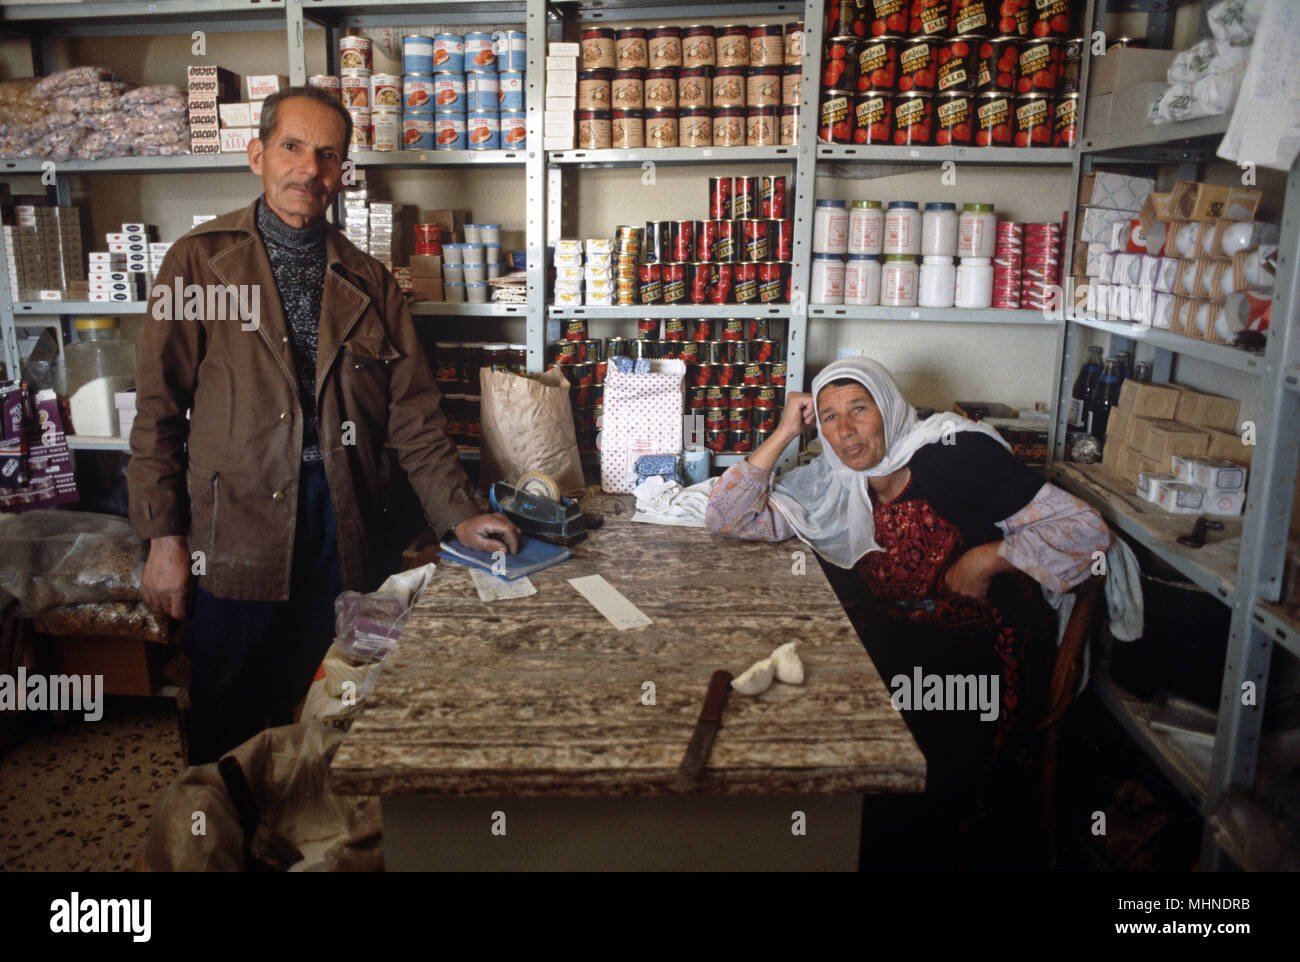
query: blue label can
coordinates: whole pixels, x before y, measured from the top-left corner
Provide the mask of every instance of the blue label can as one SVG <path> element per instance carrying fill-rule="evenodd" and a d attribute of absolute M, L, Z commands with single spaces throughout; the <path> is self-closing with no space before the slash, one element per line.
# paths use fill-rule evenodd
<path fill-rule="evenodd" d="M 403 74 L 431 74 L 434 69 L 434 38 L 425 36 L 411 35 L 403 38 Z"/>
<path fill-rule="evenodd" d="M 433 65 L 433 71 L 448 71 L 456 73 L 463 73 L 465 64 L 465 48 L 464 39 L 461 35 L 451 34 L 435 34 L 434 38 Z"/>
<path fill-rule="evenodd" d="M 465 43 L 464 52 L 466 70 L 496 70 L 496 54 L 494 40 L 490 33 L 466 33 L 464 39 Z"/>
<path fill-rule="evenodd" d="M 466 124 L 466 115 L 458 111 L 436 112 L 433 116 L 433 136 L 435 149 L 442 150 L 463 150 L 467 147 Z"/>
<path fill-rule="evenodd" d="M 513 71 L 517 70 L 521 71 L 526 69 L 526 34 L 521 31 L 498 31 L 494 35 L 498 69 L 502 71 L 509 70 Z"/>
<path fill-rule="evenodd" d="M 447 111 L 451 110 L 464 111 L 467 107 L 465 75 L 447 72 L 440 72 L 432 75 L 433 90 L 432 105 L 431 109 L 437 111 Z"/>
<path fill-rule="evenodd" d="M 500 137 L 502 149 L 520 149 L 525 148 L 527 143 L 526 126 L 526 112 L 522 110 L 502 110 L 499 116 Z"/>
<path fill-rule="evenodd" d="M 467 106 L 468 110 L 499 110 L 499 76 L 496 72 L 484 71 L 474 71 L 466 74 L 465 79 L 465 87 Z"/>
<path fill-rule="evenodd" d="M 525 74 L 520 71 L 503 71 L 498 74 L 499 92 L 499 106 L 501 110 L 525 110 Z"/>
<path fill-rule="evenodd" d="M 427 113 L 407 112 L 402 115 L 402 149 L 419 150 L 429 150 L 434 148 L 434 116 Z"/>
<path fill-rule="evenodd" d="M 501 149 L 499 113 L 495 110 L 469 111 L 466 121 L 466 126 L 470 150 Z"/>

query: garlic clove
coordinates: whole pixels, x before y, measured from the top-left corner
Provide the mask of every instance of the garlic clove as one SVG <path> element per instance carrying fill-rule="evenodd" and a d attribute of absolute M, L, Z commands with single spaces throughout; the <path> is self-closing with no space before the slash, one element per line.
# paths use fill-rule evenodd
<path fill-rule="evenodd" d="M 780 646 L 769 656 L 775 668 L 776 679 L 784 683 L 795 684 L 802 684 L 804 680 L 804 671 L 801 661 L 796 652 L 798 642 L 791 642 Z"/>
<path fill-rule="evenodd" d="M 743 694 L 752 695 L 758 695 L 770 688 L 775 672 L 775 667 L 771 658 L 767 658 L 757 662 L 739 676 L 733 679 L 732 684 L 733 689 Z"/>

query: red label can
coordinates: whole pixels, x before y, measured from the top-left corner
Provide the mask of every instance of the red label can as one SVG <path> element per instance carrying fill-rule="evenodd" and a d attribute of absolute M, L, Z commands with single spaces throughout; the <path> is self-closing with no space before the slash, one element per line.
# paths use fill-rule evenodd
<path fill-rule="evenodd" d="M 822 89 L 852 89 L 857 85 L 859 61 L 858 63 L 859 39 L 853 36 L 836 36 L 826 40 L 821 82 Z"/>
<path fill-rule="evenodd" d="M 637 339 L 656 341 L 659 339 L 660 327 L 660 323 L 658 319 L 646 319 L 645 318 L 637 320 Z"/>
<path fill-rule="evenodd" d="M 975 68 L 979 38 L 971 36 L 957 36 L 938 44 L 935 88 L 940 94 L 949 91 L 970 91 L 974 80 Z"/>
<path fill-rule="evenodd" d="M 766 363 L 772 361 L 775 355 L 776 350 L 776 346 L 775 342 L 769 339 L 756 340 L 751 341 L 750 352 L 750 358 L 752 362 L 761 363 Z"/>
<path fill-rule="evenodd" d="M 777 405 L 777 391 L 775 387 L 769 383 L 759 387 L 753 403 L 756 410 L 774 410 Z M 767 375 L 770 377 L 770 370 Z"/>
<path fill-rule="evenodd" d="M 732 199 L 732 177 L 710 177 L 709 182 L 709 200 L 708 205 L 709 217 L 716 220 L 728 219 L 731 215 Z"/>
<path fill-rule="evenodd" d="M 559 366 L 568 366 L 577 363 L 578 357 L 578 342 L 567 339 L 556 344 L 556 354 L 554 363 Z"/>
<path fill-rule="evenodd" d="M 723 408 L 707 408 L 705 415 L 705 424 L 706 430 L 725 430 L 727 425 L 727 409 Z"/>
<path fill-rule="evenodd" d="M 909 0 L 864 0 L 861 6 L 865 8 L 866 32 L 872 36 L 907 33 L 909 26 Z"/>
<path fill-rule="evenodd" d="M 718 385 L 725 387 L 737 382 L 739 365 L 732 363 L 723 363 L 714 365 L 714 370 L 715 380 Z"/>
<path fill-rule="evenodd" d="M 933 91 L 935 86 L 936 41 L 927 36 L 917 36 L 903 42 L 900 49 L 898 63 L 898 91 L 904 92 L 915 90 L 926 91 Z"/>
<path fill-rule="evenodd" d="M 1002 93 L 977 94 L 975 110 L 975 141 L 978 146 L 1011 146 L 1013 142 L 1014 102 L 1010 96 Z"/>
<path fill-rule="evenodd" d="M 663 279 L 663 303 L 678 303 L 685 299 L 686 295 L 687 267 L 686 263 L 670 263 L 662 265 Z"/>
<path fill-rule="evenodd" d="M 1075 144 L 1077 133 L 1077 124 L 1079 93 L 1065 95 L 1056 101 L 1053 118 L 1051 146 L 1056 147 L 1070 147 Z"/>
<path fill-rule="evenodd" d="M 894 131 L 893 140 L 896 145 L 930 145 L 933 138 L 933 121 L 934 99 L 932 95 L 914 92 L 896 95 L 894 103 Z"/>
<path fill-rule="evenodd" d="M 859 94 L 854 107 L 854 125 L 853 142 L 857 144 L 887 144 L 892 142 L 893 124 L 894 95 L 892 91 L 868 91 Z"/>
<path fill-rule="evenodd" d="M 699 358 L 699 344 L 694 341 L 684 341 L 679 346 L 678 355 L 680 359 L 692 364 L 698 362 Z"/>
<path fill-rule="evenodd" d="M 1048 94 L 1028 94 L 1016 99 L 1014 130 L 1014 145 L 1020 147 L 1049 147 L 1052 140 L 1053 114 L 1053 101 Z"/>
<path fill-rule="evenodd" d="M 706 408 L 706 389 L 691 385 L 688 390 L 688 409 L 695 412 L 703 412 Z"/>
<path fill-rule="evenodd" d="M 728 428 L 734 432 L 743 431 L 747 432 L 752 430 L 751 417 L 751 409 L 744 407 L 733 407 L 729 409 L 728 418 Z"/>
<path fill-rule="evenodd" d="M 756 386 L 766 383 L 766 374 L 763 363 L 757 362 L 752 362 L 744 365 L 743 376 L 743 382 L 745 385 Z"/>
<path fill-rule="evenodd" d="M 741 245 L 738 241 L 738 234 L 735 221 L 728 219 L 716 221 L 717 238 L 713 246 L 711 259 L 716 263 L 733 263 L 738 260 Z"/>
<path fill-rule="evenodd" d="M 723 304 L 728 303 L 732 293 L 734 268 L 732 264 L 721 263 L 712 265 L 713 269 L 713 278 L 709 293 L 710 302 L 714 304 Z"/>
<path fill-rule="evenodd" d="M 1019 53 L 1019 77 L 1017 81 L 1017 92 L 1022 94 L 1033 93 L 1044 93 L 1051 94 L 1055 92 L 1059 78 L 1063 47 L 1059 42 L 1048 40 L 1041 40 L 1022 44 Z"/>
<path fill-rule="evenodd" d="M 774 221 L 773 232 L 775 239 L 775 255 L 777 260 L 784 261 L 792 260 L 794 224 L 793 218 L 782 218 Z"/>
<path fill-rule="evenodd" d="M 734 177 L 733 182 L 733 192 L 731 218 L 736 219 L 754 218 L 758 202 L 758 176 L 747 177 Z"/>
<path fill-rule="evenodd" d="M 973 138 L 973 96 L 966 92 L 950 92 L 938 96 L 935 111 L 935 143 L 940 146 L 955 145 L 971 145 Z"/>
<path fill-rule="evenodd" d="M 565 321 L 565 339 L 573 341 L 583 341 L 587 340 L 587 327 L 586 320 L 582 318 L 572 318 Z"/>
<path fill-rule="evenodd" d="M 715 453 L 725 451 L 727 446 L 728 441 L 727 432 L 724 430 L 705 430 L 705 447 Z"/>
<path fill-rule="evenodd" d="M 819 112 L 818 139 L 825 143 L 846 144 L 853 142 L 853 111 L 855 99 L 855 92 L 851 90 L 824 90 Z"/>
<path fill-rule="evenodd" d="M 715 248 L 717 244 L 720 220 L 706 220 L 699 223 L 697 228 L 696 249 L 696 259 L 700 261 L 713 261 Z"/>
<path fill-rule="evenodd" d="M 1000 36 L 989 40 L 983 40 L 979 42 L 975 63 L 975 72 L 973 90 L 978 93 L 987 92 L 1015 93 L 1019 76 L 1020 39 L 1015 36 Z"/>
<path fill-rule="evenodd" d="M 1034 38 L 1068 38 L 1070 34 L 1070 0 L 1035 0 L 1031 14 L 1033 19 L 1030 31 Z"/>
<path fill-rule="evenodd" d="M 897 67 L 898 49 L 902 41 L 901 37 L 887 35 L 877 37 L 864 41 L 859 48 L 858 58 L 857 87 L 858 91 L 875 90 L 894 90 L 897 83 Z"/>
<path fill-rule="evenodd" d="M 639 291 L 638 289 L 639 304 L 653 304 L 658 303 L 662 300 L 663 294 L 662 267 L 658 264 L 642 264 L 638 268 Z"/>
<path fill-rule="evenodd" d="M 753 401 L 752 390 L 748 387 L 743 385 L 729 387 L 727 397 L 729 406 L 731 410 L 742 409 L 753 409 Z"/>
<path fill-rule="evenodd" d="M 749 430 L 728 431 L 729 443 L 732 450 L 738 453 L 743 453 L 752 450 L 753 445 L 752 440 L 752 432 Z"/>
<path fill-rule="evenodd" d="M 758 292 L 758 264 L 753 262 L 743 262 L 735 264 L 734 277 L 735 303 L 749 303 L 757 300 Z"/>
<path fill-rule="evenodd" d="M 691 366 L 687 373 L 689 383 L 699 387 L 707 387 L 714 383 L 714 365 L 709 363 L 701 363 Z"/>
<path fill-rule="evenodd" d="M 729 319 L 724 322 L 720 337 L 722 341 L 741 341 L 744 337 L 744 326 L 742 321 L 738 319 Z"/>
<path fill-rule="evenodd" d="M 686 262 L 691 260 L 694 252 L 694 221 L 670 221 L 668 244 L 668 256 L 672 262 Z"/>
<path fill-rule="evenodd" d="M 696 319 L 693 321 L 692 340 L 698 342 L 707 342 L 712 340 L 713 326 L 711 319 Z"/>
<path fill-rule="evenodd" d="M 770 259 L 770 225 L 768 220 L 753 219 L 743 221 L 744 255 L 746 261 L 764 261 Z"/>
<path fill-rule="evenodd" d="M 769 380 L 772 385 L 780 387 L 786 386 L 787 376 L 787 371 L 785 362 L 773 362 L 769 374 Z"/>
<path fill-rule="evenodd" d="M 664 320 L 663 331 L 663 339 L 669 341 L 682 341 L 686 339 L 686 331 L 684 321 L 680 319 L 674 318 Z"/>
<path fill-rule="evenodd" d="M 761 176 L 759 187 L 759 217 L 770 219 L 784 217 L 785 209 L 786 176 Z"/>
<path fill-rule="evenodd" d="M 762 434 L 766 441 L 766 435 L 775 429 L 778 421 L 776 409 L 765 408 L 761 409 L 756 408 L 753 417 L 753 422 L 756 434 Z"/>
<path fill-rule="evenodd" d="M 689 301 L 698 304 L 707 303 L 711 276 L 711 265 L 706 262 L 693 262 L 689 268 L 690 281 L 689 286 Z M 681 334 L 684 338 L 684 329 Z"/>
<path fill-rule="evenodd" d="M 787 299 L 788 263 L 768 261 L 760 264 L 758 269 L 759 279 L 759 285 L 758 298 L 761 303 L 779 303 Z"/>
<path fill-rule="evenodd" d="M 950 30 L 954 35 L 973 34 L 982 36 L 990 35 L 996 31 L 999 11 L 1003 8 L 1014 9 L 1015 0 L 952 0 L 950 11 Z"/>
<path fill-rule="evenodd" d="M 914 35 L 934 36 L 948 34 L 949 22 L 949 0 L 911 0 L 908 31 Z"/>

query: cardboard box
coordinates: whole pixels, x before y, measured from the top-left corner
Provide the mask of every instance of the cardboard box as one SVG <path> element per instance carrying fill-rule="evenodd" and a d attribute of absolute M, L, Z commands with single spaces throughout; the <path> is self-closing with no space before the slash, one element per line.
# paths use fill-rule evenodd
<path fill-rule="evenodd" d="M 1167 83 L 1167 70 L 1176 55 L 1176 51 L 1164 50 L 1150 50 L 1128 47 L 1108 51 L 1102 56 L 1091 58 L 1089 92 L 1093 95 L 1115 93 L 1139 84 L 1154 82 Z"/>
<path fill-rule="evenodd" d="M 1205 514 L 1216 516 L 1233 516 L 1240 515 L 1244 508 L 1246 497 L 1244 489 L 1236 490 L 1211 490 L 1206 493 L 1205 502 L 1202 509 Z"/>
<path fill-rule="evenodd" d="M 1169 208 L 1171 219 L 1187 219 L 1199 221 L 1212 221 L 1222 217 L 1231 220 L 1249 220 L 1253 218 L 1262 198 L 1262 191 L 1256 188 L 1222 186 L 1193 181 L 1179 180 L 1170 195 Z"/>
<path fill-rule="evenodd" d="M 420 223 L 441 225 L 443 232 L 443 242 L 462 242 L 464 234 L 464 226 L 467 221 L 473 222 L 470 217 L 471 212 L 467 210 L 422 210 Z"/>
<path fill-rule="evenodd" d="M 1120 453 L 1118 474 L 1127 481 L 1136 484 L 1141 467 L 1142 452 L 1132 447 L 1124 446 Z"/>
<path fill-rule="evenodd" d="M 248 127 L 252 126 L 249 104 L 245 103 L 236 103 L 226 104 L 218 104 L 218 109 L 221 125 L 229 127 Z M 193 107 L 190 114 L 193 115 Z"/>
<path fill-rule="evenodd" d="M 153 695 L 163 685 L 162 668 L 178 649 L 160 643 L 112 637 L 47 636 L 48 650 L 52 657 L 54 674 L 103 675 L 103 694 L 147 696 Z"/>
<path fill-rule="evenodd" d="M 421 277 L 442 279 L 442 255 L 411 255 L 408 260 L 412 278 Z"/>
<path fill-rule="evenodd" d="M 228 127 L 221 130 L 220 146 L 223 153 L 230 152 L 234 153 L 246 151 L 251 140 L 255 135 L 255 131 L 250 127 Z"/>
<path fill-rule="evenodd" d="M 441 301 L 445 300 L 443 284 L 440 278 L 412 276 L 412 293 L 414 301 Z"/>
<path fill-rule="evenodd" d="M 1203 490 L 1181 482 L 1174 482 L 1159 486 L 1157 493 L 1155 503 L 1164 510 L 1174 513 L 1185 514 L 1199 514 L 1205 505 L 1206 494 Z"/>
<path fill-rule="evenodd" d="M 1195 400 L 1195 407 L 1190 419 L 1179 419 L 1195 425 L 1231 433 L 1235 432 L 1237 419 L 1240 412 L 1240 400 L 1207 394 L 1197 394 Z"/>
<path fill-rule="evenodd" d="M 1103 449 L 1102 467 L 1111 474 L 1122 477 L 1121 470 L 1121 456 L 1126 447 L 1118 439 L 1106 442 Z"/>
<path fill-rule="evenodd" d="M 1141 471 L 1137 483 L 1137 494 L 1148 502 L 1155 502 L 1160 488 L 1164 484 L 1172 483 L 1178 480 L 1174 475 L 1166 473 Z"/>
<path fill-rule="evenodd" d="M 1174 419 L 1180 390 L 1170 384 L 1144 383 L 1129 379 L 1123 382 L 1117 408 L 1133 416 L 1155 418 Z"/>
<path fill-rule="evenodd" d="M 1205 455 L 1208 451 L 1210 438 L 1207 430 L 1171 420 L 1153 420 L 1147 423 L 1142 454 L 1156 462 L 1155 470 L 1172 473 L 1172 459 L 1174 455 Z"/>
<path fill-rule="evenodd" d="M 1129 211 L 1135 216 L 1141 209 L 1146 198 L 1154 189 L 1155 183 L 1152 178 L 1137 177 L 1100 171 L 1084 175 L 1080 178 L 1079 206 Z"/>
<path fill-rule="evenodd" d="M 1243 444 L 1239 435 L 1210 428 L 1205 428 L 1209 438 L 1207 450 L 1203 453 L 1213 458 L 1226 460 L 1241 465 L 1250 466 L 1253 452 L 1253 446 Z"/>
<path fill-rule="evenodd" d="M 1088 243 L 1105 244 L 1111 235 L 1112 225 L 1120 222 L 1127 223 L 1130 219 L 1130 212 L 1094 207 L 1079 208 L 1077 235 L 1075 239 Z"/>
<path fill-rule="evenodd" d="M 1107 423 L 1105 437 L 1108 442 L 1116 438 L 1122 444 L 1127 431 L 1130 414 L 1118 408 L 1114 408 L 1110 411 Z"/>
<path fill-rule="evenodd" d="M 287 76 L 279 75 L 247 75 L 245 79 L 247 95 L 250 101 L 263 100 L 289 85 Z"/>
<path fill-rule="evenodd" d="M 1152 108 L 1169 88 L 1169 84 L 1163 80 L 1133 84 L 1105 95 L 1112 98 L 1107 125 L 1105 133 L 1110 136 L 1126 134 L 1150 129 L 1148 117 Z"/>

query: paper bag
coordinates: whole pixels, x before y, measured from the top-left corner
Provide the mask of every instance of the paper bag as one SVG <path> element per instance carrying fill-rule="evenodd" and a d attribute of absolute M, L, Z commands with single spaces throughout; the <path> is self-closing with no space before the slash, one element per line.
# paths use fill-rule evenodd
<path fill-rule="evenodd" d="M 637 484 L 635 465 L 641 455 L 680 452 L 682 444 L 683 387 L 685 364 L 679 360 L 655 360 L 650 374 L 624 374 L 610 367 L 606 374 L 603 398 L 603 419 L 600 437 L 602 490 L 608 493 L 630 493 Z"/>
<path fill-rule="evenodd" d="M 570 384 L 559 369 L 537 374 L 520 375 L 483 368 L 481 372 L 481 435 L 482 479 L 485 486 L 497 480 L 514 481 L 527 471 L 540 471 L 552 476 L 564 496 L 579 497 L 585 488 L 569 395 Z"/>

